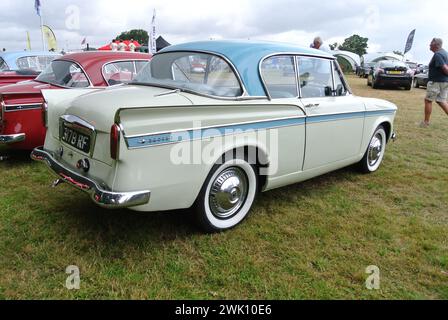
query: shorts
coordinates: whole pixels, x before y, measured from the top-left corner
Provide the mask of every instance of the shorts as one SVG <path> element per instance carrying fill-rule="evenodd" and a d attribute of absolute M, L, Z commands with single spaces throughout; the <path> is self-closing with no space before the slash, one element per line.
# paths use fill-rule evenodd
<path fill-rule="evenodd" d="M 442 102 L 446 102 L 448 99 L 448 82 L 437 82 L 429 81 L 427 84 L 427 89 L 426 100 L 431 101 Z"/>

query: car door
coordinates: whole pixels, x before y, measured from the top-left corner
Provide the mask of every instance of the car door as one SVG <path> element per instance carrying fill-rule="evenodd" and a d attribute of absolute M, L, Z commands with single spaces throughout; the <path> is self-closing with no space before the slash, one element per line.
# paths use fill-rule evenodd
<path fill-rule="evenodd" d="M 350 93 L 338 65 L 330 59 L 311 57 L 297 57 L 297 61 L 299 73 L 300 93 L 301 101 L 306 112 L 306 147 L 303 171 L 335 165 L 345 160 L 359 156 L 361 145 L 364 125 L 365 107 L 364 103 Z"/>
<path fill-rule="evenodd" d="M 270 131 L 275 130 L 278 137 L 276 149 L 271 146 L 270 155 L 270 166 L 274 166 L 278 169 L 270 177 L 271 181 L 278 177 L 290 175 L 302 171 L 304 158 L 306 134 L 305 129 L 305 123 L 306 115 L 299 99 L 298 86 L 298 76 L 294 55 L 276 55 L 267 58 L 263 61 L 260 67 L 261 75 L 267 92 L 269 96 L 270 103 L 265 106 L 266 110 L 274 110 L 275 118 L 282 119 L 289 124 L 276 128 Z"/>

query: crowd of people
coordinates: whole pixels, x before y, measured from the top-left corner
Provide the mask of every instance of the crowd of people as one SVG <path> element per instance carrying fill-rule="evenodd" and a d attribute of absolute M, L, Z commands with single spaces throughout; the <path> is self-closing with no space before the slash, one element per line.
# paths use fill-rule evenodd
<path fill-rule="evenodd" d="M 128 51 L 135 52 L 136 48 L 138 47 L 138 43 L 133 40 L 135 39 L 132 39 L 127 43 L 121 39 L 113 39 L 110 44 L 110 47 L 112 51 Z"/>

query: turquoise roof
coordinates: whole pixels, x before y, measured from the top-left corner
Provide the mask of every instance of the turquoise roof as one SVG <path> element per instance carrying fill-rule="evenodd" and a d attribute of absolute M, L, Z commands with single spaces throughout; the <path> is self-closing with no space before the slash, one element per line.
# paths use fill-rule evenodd
<path fill-rule="evenodd" d="M 267 96 L 259 75 L 259 63 L 266 56 L 278 53 L 288 53 L 312 55 L 317 55 L 331 58 L 335 57 L 323 51 L 286 43 L 266 42 L 248 40 L 246 41 L 229 41 L 231 40 L 222 41 L 210 40 L 212 41 L 193 42 L 182 44 L 169 46 L 160 51 L 160 53 L 175 51 L 202 51 L 215 53 L 226 57 L 236 68 L 247 91 L 250 96 Z"/>
<path fill-rule="evenodd" d="M 0 52 L 0 58 L 2 58 L 7 64 L 10 70 L 14 70 L 18 69 L 16 62 L 18 58 L 33 56 L 61 56 L 61 54 L 53 52 L 45 51 L 13 51 L 9 52 L 7 51 L 5 52 Z"/>

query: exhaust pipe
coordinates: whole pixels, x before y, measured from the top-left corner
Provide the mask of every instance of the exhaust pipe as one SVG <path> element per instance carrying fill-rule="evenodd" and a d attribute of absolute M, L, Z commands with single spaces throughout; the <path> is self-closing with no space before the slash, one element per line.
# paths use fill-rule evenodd
<path fill-rule="evenodd" d="M 65 182 L 63 181 L 65 180 L 59 179 L 55 179 L 57 180 L 54 180 L 51 186 L 53 188 L 55 188 L 59 185 Z"/>

